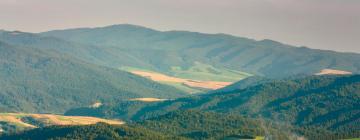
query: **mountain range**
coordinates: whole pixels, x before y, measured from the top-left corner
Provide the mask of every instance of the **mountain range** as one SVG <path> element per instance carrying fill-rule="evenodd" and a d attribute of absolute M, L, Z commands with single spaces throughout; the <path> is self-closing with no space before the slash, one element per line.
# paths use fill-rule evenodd
<path fill-rule="evenodd" d="M 335 69 L 359 73 L 360 71 L 360 55 L 355 53 L 343 53 L 331 51 L 319 50 L 302 47 L 297 47 L 280 43 L 272 40 L 263 40 L 259 41 L 250 39 L 223 34 L 207 34 L 183 31 L 159 31 L 135 25 L 122 24 L 97 28 L 85 28 L 62 30 L 58 30 L 41 33 L 41 35 L 55 37 L 74 42 L 90 45 L 100 46 L 103 50 L 107 50 L 111 55 L 118 56 L 122 56 L 123 60 L 117 60 L 118 62 L 107 61 L 109 66 L 115 67 L 119 67 L 118 64 L 148 69 L 170 74 L 171 76 L 174 67 L 180 67 L 185 70 L 194 65 L 194 62 L 198 62 L 211 65 L 215 67 L 241 71 L 257 75 L 269 77 L 285 77 L 300 74 L 311 74 L 316 73 L 324 69 Z"/>
<path fill-rule="evenodd" d="M 271 40 L 256 40 L 224 34 L 209 34 L 185 31 L 160 31 L 136 25 L 122 24 L 103 27 L 57 30 L 38 33 L 29 33 L 18 31 L 0 31 L 0 113 L 24 114 L 28 113 L 35 117 L 37 112 L 47 116 L 56 115 L 63 119 L 61 115 L 72 116 L 88 116 L 125 121 L 123 125 L 110 125 L 101 123 L 83 126 L 42 126 L 28 131 L 16 132 L 17 123 L 0 121 L 0 134 L 3 127 L 14 127 L 15 133 L 1 135 L 0 139 L 32 139 L 37 136 L 46 139 L 213 139 L 230 139 L 239 138 L 262 139 L 292 139 L 296 138 L 323 139 L 339 139 L 360 137 L 360 54 L 320 50 L 294 46 Z M 38 121 L 25 120 L 35 126 Z"/>

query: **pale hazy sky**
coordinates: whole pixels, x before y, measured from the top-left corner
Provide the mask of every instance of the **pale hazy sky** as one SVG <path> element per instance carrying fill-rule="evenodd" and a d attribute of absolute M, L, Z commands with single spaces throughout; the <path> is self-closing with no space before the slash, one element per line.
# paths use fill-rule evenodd
<path fill-rule="evenodd" d="M 32 32 L 40 32 L 55 29 L 59 29 L 79 27 L 92 27 L 126 23 L 140 25 L 160 30 L 185 30 L 212 33 L 226 33 L 256 39 L 271 39 L 290 44 L 300 46 L 307 46 L 313 48 L 337 50 L 337 51 L 360 52 L 360 0 L 0 0 L 0 29 L 11 30 L 18 30 Z"/>

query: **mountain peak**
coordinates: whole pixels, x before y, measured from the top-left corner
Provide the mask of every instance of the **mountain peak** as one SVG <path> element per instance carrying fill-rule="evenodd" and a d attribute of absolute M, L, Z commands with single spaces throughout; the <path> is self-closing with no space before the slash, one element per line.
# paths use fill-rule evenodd
<path fill-rule="evenodd" d="M 128 24 L 114 24 L 116 25 L 112 25 L 101 27 L 100 28 L 100 29 L 104 29 L 119 30 L 125 30 L 129 31 L 136 30 L 153 31 L 158 31 L 156 30 L 142 26 L 138 25 Z"/>
<path fill-rule="evenodd" d="M 115 25 L 104 26 L 107 27 L 122 27 L 135 28 L 148 28 L 143 26 L 131 24 L 113 24 Z"/>

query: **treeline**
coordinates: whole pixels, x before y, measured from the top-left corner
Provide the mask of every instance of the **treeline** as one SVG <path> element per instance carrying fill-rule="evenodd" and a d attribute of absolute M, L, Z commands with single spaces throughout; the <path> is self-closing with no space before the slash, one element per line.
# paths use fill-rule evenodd
<path fill-rule="evenodd" d="M 78 126 L 53 126 L 35 129 L 27 131 L 17 133 L 13 134 L 6 134 L 0 137 L 1 140 L 17 140 L 21 139 L 32 140 L 47 140 L 51 139 L 56 140 L 66 140 L 70 139 L 75 140 L 121 140 L 127 139 L 130 140 L 147 140 L 147 139 L 166 140 L 170 139 L 179 140 L 186 139 L 184 138 L 175 136 L 167 135 L 169 134 L 160 133 L 139 127 L 125 126 L 120 126 L 110 125 L 103 123 L 99 123 L 94 125 Z"/>
<path fill-rule="evenodd" d="M 220 92 L 184 98 L 158 103 L 145 104 L 133 102 L 131 103 L 120 103 L 95 109 L 87 109 L 83 116 L 92 112 L 96 112 L 107 118 L 122 118 L 134 121 L 143 120 L 160 116 L 179 110 L 192 110 L 209 111 L 227 114 L 231 114 L 244 116 L 248 118 L 257 118 L 269 120 L 275 123 L 284 123 L 297 128 L 294 131 L 306 136 L 317 139 L 324 136 L 333 138 L 344 137 L 358 137 L 358 133 L 360 129 L 360 111 L 358 107 L 360 106 L 360 75 L 347 75 L 343 76 L 315 76 L 287 79 L 269 81 L 245 88 L 224 92 Z M 72 115 L 77 115 L 76 110 L 74 110 Z"/>
<path fill-rule="evenodd" d="M 137 123 L 137 124 L 149 129 L 164 132 L 171 134 L 185 137 L 193 139 L 222 139 L 231 136 L 249 136 L 253 137 L 260 136 L 269 139 L 280 140 L 303 138 L 314 140 L 335 140 L 349 138 L 355 138 L 360 137 L 360 130 L 355 130 L 343 132 L 333 132 L 320 127 L 303 127 L 295 126 L 290 124 L 275 122 L 271 120 L 262 118 L 251 118 L 232 114 L 228 114 L 209 112 L 205 112 L 193 110 L 189 110 L 187 111 L 177 111 L 168 113 L 168 114 L 153 118 Z"/>
<path fill-rule="evenodd" d="M 318 127 L 299 127 L 288 124 L 274 122 L 268 119 L 252 118 L 231 114 L 226 114 L 193 110 L 188 110 L 186 111 L 177 111 L 168 113 L 164 115 L 141 121 L 118 126 L 99 123 L 95 125 L 79 126 L 53 126 L 40 128 L 22 132 L 14 132 L 11 134 L 7 134 L 0 138 L 5 140 L 12 139 L 81 139 L 134 139 L 188 139 L 201 140 L 205 139 L 214 140 L 228 138 L 260 138 L 274 140 L 290 140 L 302 138 L 314 140 L 334 140 L 360 137 L 360 131 L 334 132 Z"/>
<path fill-rule="evenodd" d="M 292 80 L 278 80 L 238 90 L 203 95 L 169 101 L 143 107 L 133 116 L 133 119 L 144 119 L 158 116 L 177 110 L 182 110 L 193 109 L 205 111 L 210 111 L 235 114 L 258 118 L 266 118 L 278 122 L 283 122 L 298 126 L 313 126 L 320 127 L 332 131 L 339 131 L 344 132 L 356 130 L 360 130 L 359 120 L 360 114 L 359 105 L 360 107 L 360 75 L 350 75 L 348 76 L 313 76 Z"/>

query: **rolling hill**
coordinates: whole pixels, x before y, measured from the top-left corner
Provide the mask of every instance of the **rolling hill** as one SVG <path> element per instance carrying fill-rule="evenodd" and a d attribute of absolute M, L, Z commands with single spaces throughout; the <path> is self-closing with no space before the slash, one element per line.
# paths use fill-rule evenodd
<path fill-rule="evenodd" d="M 281 122 L 300 127 L 319 127 L 326 130 L 337 132 L 344 132 L 359 131 L 360 122 L 359 118 L 360 112 L 359 108 L 360 98 L 360 75 L 329 76 L 315 76 L 277 80 L 274 80 L 241 89 L 236 89 L 232 91 L 220 92 L 189 97 L 155 103 L 137 103 L 137 105 L 131 105 L 133 109 L 126 109 L 125 103 L 118 104 L 113 107 L 108 107 L 104 106 L 104 108 L 86 110 L 87 113 L 81 115 L 85 115 L 91 112 L 96 112 L 103 115 L 102 117 L 115 117 L 134 120 L 140 120 L 154 117 L 166 114 L 173 111 L 195 109 L 195 110 L 210 111 L 222 113 L 237 114 L 255 118 L 264 118 L 269 119 L 275 122 Z M 109 115 L 100 112 L 111 112 Z M 75 115 L 74 110 L 72 115 Z"/>
<path fill-rule="evenodd" d="M 224 114 L 220 114 L 209 112 L 204 112 L 192 110 L 186 111 L 179 111 L 171 112 L 167 114 L 152 118 L 142 121 L 136 123 L 136 124 L 152 130 L 159 131 L 169 134 L 185 137 L 192 139 L 223 139 L 226 137 L 233 135 L 244 136 L 261 137 L 265 137 L 273 139 L 289 139 L 287 132 L 283 131 L 279 131 L 279 128 L 274 128 L 277 126 L 272 126 L 267 122 L 263 120 L 259 120 L 247 118 L 241 116 Z"/>
<path fill-rule="evenodd" d="M 359 130 L 360 116 L 360 111 L 358 107 L 360 106 L 360 75 L 352 75 L 350 76 L 314 76 L 292 80 L 280 80 L 258 85 L 244 89 L 220 93 L 202 95 L 197 97 L 185 98 L 172 101 L 167 101 L 151 106 L 144 107 L 135 117 L 140 117 L 142 112 L 149 115 L 162 114 L 161 112 L 183 109 L 196 109 L 219 112 L 240 114 L 255 117 L 263 117 L 278 121 L 288 122 L 300 126 L 320 126 L 330 130 L 342 131 L 355 130 Z"/>
<path fill-rule="evenodd" d="M 251 139 L 262 140 L 266 139 L 287 140 L 311 139 L 312 140 L 335 140 L 347 138 L 360 137 L 360 132 L 355 130 L 346 132 L 333 132 L 317 127 L 313 127 L 309 126 L 305 127 L 299 127 L 286 124 L 282 122 L 278 123 L 271 120 L 260 118 L 254 118 L 233 114 L 224 113 L 206 112 L 195 110 L 180 111 L 176 111 L 138 122 L 135 124 L 153 130 L 163 132 L 174 135 L 194 139 L 228 139 Z"/>
<path fill-rule="evenodd" d="M 69 41 L 62 40 L 54 37 L 42 36 L 35 34 L 23 32 L 15 31 L 13 32 L 6 32 L 0 33 L 0 41 L 2 41 L 13 45 L 24 46 L 45 50 L 55 51 L 66 54 L 83 61 L 91 64 L 104 66 L 117 69 L 123 70 L 134 73 L 134 70 L 139 71 L 150 71 L 147 69 L 142 69 L 126 66 L 129 64 L 135 64 L 136 66 L 140 66 L 144 64 L 138 64 L 136 60 L 125 51 L 117 52 L 119 53 L 112 54 L 113 52 L 105 47 L 101 47 L 92 45 L 86 45 Z M 184 71 L 181 67 L 172 67 L 173 75 L 177 78 L 183 79 L 185 78 L 191 81 L 208 81 L 212 83 L 212 81 L 216 82 L 214 86 L 218 87 L 216 83 L 220 83 L 220 87 L 224 83 L 229 83 L 240 80 L 245 77 L 250 76 L 250 74 L 239 72 L 232 70 L 222 69 L 218 69 L 209 65 L 203 64 L 196 62 L 194 66 Z M 213 86 L 209 86 L 205 88 L 190 87 L 182 83 L 166 82 L 162 82 L 172 86 L 189 93 L 196 93 L 206 91 L 213 88 Z M 192 84 L 202 84 L 196 82 L 192 82 Z M 203 84 L 199 86 L 206 86 L 206 84 Z M 154 70 L 150 72 L 156 73 Z M 144 63 L 142 60 L 140 62 Z"/>
<path fill-rule="evenodd" d="M 228 69 L 240 72 L 244 72 L 267 77 L 285 77 L 300 74 L 313 74 L 318 72 L 323 69 L 333 69 L 347 71 L 355 73 L 360 73 L 360 55 L 355 53 L 344 53 L 329 51 L 311 49 L 304 47 L 296 47 L 269 40 L 263 40 L 259 41 L 223 34 L 207 34 L 183 31 L 159 31 L 135 25 L 122 24 L 104 27 L 94 28 L 82 28 L 76 29 L 58 30 L 41 33 L 44 36 L 50 36 L 74 42 L 90 45 L 99 46 L 111 56 L 122 57 L 122 60 L 108 59 L 108 65 L 114 67 L 127 66 L 151 70 L 173 76 L 177 74 L 178 67 L 183 71 L 188 71 L 198 63 L 209 65 L 218 69 Z M 240 74 L 238 80 L 245 78 Z M 196 79 L 200 81 L 205 79 Z M 114 61 L 122 61 L 117 63 Z"/>
<path fill-rule="evenodd" d="M 274 79 L 265 78 L 265 77 L 256 76 L 253 76 L 246 78 L 242 80 L 235 82 L 230 85 L 226 86 L 222 88 L 210 91 L 207 93 L 216 93 L 227 92 L 231 91 L 244 89 L 248 87 L 255 86 L 261 84 L 262 84 L 273 81 Z"/>
<path fill-rule="evenodd" d="M 162 98 L 174 98 L 183 96 L 185 93 L 172 87 L 156 83 L 144 78 L 122 71 L 85 62 L 76 58 L 69 54 L 63 53 L 54 48 L 42 49 L 38 46 L 24 45 L 25 46 L 11 45 L 6 42 L 0 41 L 0 110 L 11 112 L 15 111 L 37 113 L 63 113 L 64 111 L 74 107 L 88 106 L 98 101 L 103 102 L 109 102 L 121 100 L 125 100 L 131 98 L 147 97 Z M 37 40 L 29 40 L 29 42 Z"/>

